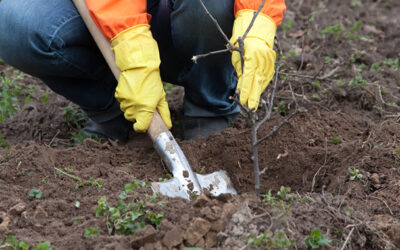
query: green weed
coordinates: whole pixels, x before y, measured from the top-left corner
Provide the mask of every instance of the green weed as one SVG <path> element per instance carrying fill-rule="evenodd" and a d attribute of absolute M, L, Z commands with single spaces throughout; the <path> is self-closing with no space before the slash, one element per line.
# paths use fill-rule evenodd
<path fill-rule="evenodd" d="M 295 239 L 289 239 L 284 231 L 280 231 L 275 233 L 272 233 L 271 231 L 267 231 L 258 236 L 251 235 L 245 238 L 247 244 L 252 247 L 260 248 L 265 249 L 289 249 L 293 248 L 295 243 Z"/>
<path fill-rule="evenodd" d="M 365 81 L 361 75 L 359 75 L 354 78 L 355 79 L 350 80 L 348 84 L 349 86 L 354 88 L 358 88 L 364 85 L 366 85 L 366 79 Z"/>
<path fill-rule="evenodd" d="M 143 201 L 137 198 L 132 192 L 135 188 L 145 187 L 146 183 L 139 181 L 125 185 L 124 191 L 119 195 L 119 199 L 115 207 L 109 204 L 106 197 L 101 197 L 98 201 L 98 205 L 96 209 L 96 216 L 99 217 L 106 216 L 106 224 L 109 234 L 133 235 L 137 231 L 149 224 L 157 227 L 161 222 L 164 216 L 163 212 L 157 213 L 147 207 L 147 202 L 154 202 L 156 198 L 148 201 Z M 125 202 L 129 197 L 132 202 Z"/>
<path fill-rule="evenodd" d="M 52 249 L 49 242 L 45 242 L 39 243 L 38 244 L 36 247 L 32 247 L 32 249 L 26 242 L 17 240 L 14 236 L 10 235 L 8 236 L 7 236 L 4 243 L 1 240 L 0 243 L 0 249 L 15 250 L 30 250 L 28 249 L 37 250 L 52 250 Z"/>
<path fill-rule="evenodd" d="M 339 144 L 341 141 L 340 137 L 339 136 L 335 136 L 331 139 L 331 143 L 335 144 Z"/>
<path fill-rule="evenodd" d="M 349 168 L 348 171 L 349 172 L 351 176 L 350 175 L 350 180 L 353 181 L 356 179 L 361 179 L 363 178 L 363 174 L 360 173 L 359 169 L 358 169 L 355 167 L 351 168 Z"/>
<path fill-rule="evenodd" d="M 89 228 L 85 228 L 84 234 L 84 238 L 88 238 L 92 236 L 93 235 L 97 235 L 99 234 L 99 230 L 98 227 L 87 227 Z"/>
<path fill-rule="evenodd" d="M 318 229 L 314 229 L 310 234 L 305 240 L 306 245 L 314 249 L 318 248 L 322 246 L 327 245 L 331 243 L 331 240 L 326 236 Z"/>
<path fill-rule="evenodd" d="M 34 188 L 30 190 L 28 194 L 30 197 L 35 197 L 33 198 L 40 199 L 42 196 L 42 191 L 39 189 L 34 189 Z"/>
<path fill-rule="evenodd" d="M 69 126 L 73 129 L 77 130 L 81 129 L 87 120 L 87 118 L 83 111 L 79 109 L 75 109 L 75 108 L 71 106 L 68 106 L 64 108 L 64 110 L 63 117 Z"/>
<path fill-rule="evenodd" d="M 22 108 L 19 102 L 19 97 L 23 94 L 22 87 L 22 86 L 18 84 L 18 83 L 5 76 L 0 76 L 0 84 L 1 88 L 0 99 L 0 122 L 6 119 L 10 119 L 11 118 L 18 112 L 22 109 Z"/>

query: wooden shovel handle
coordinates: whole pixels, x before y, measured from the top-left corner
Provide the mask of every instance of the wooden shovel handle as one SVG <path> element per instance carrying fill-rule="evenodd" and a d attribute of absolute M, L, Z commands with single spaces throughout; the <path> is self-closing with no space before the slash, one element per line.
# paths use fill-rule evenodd
<path fill-rule="evenodd" d="M 100 50 L 116 79 L 119 80 L 120 72 L 115 62 L 115 58 L 114 54 L 111 49 L 110 43 L 104 36 L 98 28 L 92 19 L 89 13 L 88 9 L 86 5 L 85 0 L 73 0 L 73 1 L 88 29 Z M 168 131 L 168 129 L 162 119 L 157 110 L 155 110 L 152 120 L 150 124 L 147 132 L 153 142 L 160 133 Z"/>

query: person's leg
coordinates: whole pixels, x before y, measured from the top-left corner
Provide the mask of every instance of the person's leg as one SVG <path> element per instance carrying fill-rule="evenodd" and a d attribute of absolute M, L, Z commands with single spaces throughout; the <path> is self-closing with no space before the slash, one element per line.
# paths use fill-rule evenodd
<path fill-rule="evenodd" d="M 184 86 L 185 90 L 184 109 L 184 114 L 186 118 L 182 123 L 182 139 L 192 139 L 200 135 L 207 137 L 212 132 L 220 132 L 228 127 L 228 120 L 233 120 L 239 112 L 239 107 L 228 98 L 233 95 L 237 81 L 234 69 L 231 63 L 231 57 L 230 53 L 212 56 L 200 60 L 195 65 L 191 60 L 191 56 L 225 48 L 225 41 L 198 1 L 168 0 L 155 1 L 148 0 L 148 10 L 152 16 L 151 24 L 153 35 L 158 42 L 162 61 L 160 67 L 163 79 Z M 233 0 L 225 0 L 213 1 L 204 1 L 209 10 L 218 21 L 229 38 L 234 20 L 233 11 Z"/>
<path fill-rule="evenodd" d="M 199 1 L 169 0 L 172 9 L 171 16 L 171 29 L 173 42 L 177 50 L 179 57 L 183 63 L 184 67 L 179 76 L 178 81 L 184 85 L 185 89 L 185 99 L 184 110 L 185 116 L 194 117 L 205 117 L 222 116 L 231 118 L 240 111 L 237 105 L 228 98 L 234 94 L 237 81 L 234 69 L 231 62 L 231 53 L 227 53 L 211 56 L 201 59 L 200 58 L 196 64 L 191 61 L 192 56 L 226 48 L 225 46 L 226 42 L 215 25 L 202 7 Z M 212 15 L 216 18 L 226 35 L 230 38 L 234 19 L 234 0 L 203 0 L 204 4 Z"/>
<path fill-rule="evenodd" d="M 115 119 L 120 120 L 122 113 L 119 108 L 119 104 L 114 97 L 116 81 L 110 70 L 85 26 L 78 12 L 70 0 L 55 0 L 51 1 L 45 0 L 28 1 L 20 0 L 2 0 L 0 6 L 0 57 L 7 63 L 21 70 L 39 78 L 54 91 L 79 105 L 95 123 L 107 123 Z"/>

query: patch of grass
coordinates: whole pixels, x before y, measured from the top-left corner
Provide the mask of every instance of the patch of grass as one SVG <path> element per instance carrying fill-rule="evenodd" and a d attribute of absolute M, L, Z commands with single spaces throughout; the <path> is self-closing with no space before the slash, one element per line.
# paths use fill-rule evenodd
<path fill-rule="evenodd" d="M 85 228 L 84 234 L 84 238 L 88 238 L 92 236 L 93 235 L 97 235 L 99 234 L 99 230 L 98 227 L 87 227 L 89 228 Z"/>
<path fill-rule="evenodd" d="M 158 227 L 164 216 L 163 212 L 157 213 L 146 206 L 150 202 L 154 202 L 156 198 L 144 201 L 138 198 L 133 191 L 136 188 L 141 188 L 147 185 L 145 183 L 139 181 L 125 185 L 125 189 L 120 195 L 115 207 L 107 203 L 107 198 L 104 196 L 98 200 L 98 205 L 96 209 L 96 216 L 99 217 L 106 216 L 106 224 L 109 234 L 133 235 L 137 231 L 149 224 Z M 125 202 L 128 198 L 131 202 Z"/>
<path fill-rule="evenodd" d="M 281 231 L 274 233 L 270 231 L 267 231 L 258 236 L 251 235 L 245 238 L 246 242 L 249 246 L 258 248 L 267 249 L 291 249 L 293 248 L 295 243 L 295 239 L 289 239 L 284 231 Z"/>
<path fill-rule="evenodd" d="M 314 229 L 310 234 L 305 240 L 306 245 L 312 248 L 313 249 L 319 248 L 319 247 L 330 244 L 332 241 L 326 236 L 318 229 Z"/>

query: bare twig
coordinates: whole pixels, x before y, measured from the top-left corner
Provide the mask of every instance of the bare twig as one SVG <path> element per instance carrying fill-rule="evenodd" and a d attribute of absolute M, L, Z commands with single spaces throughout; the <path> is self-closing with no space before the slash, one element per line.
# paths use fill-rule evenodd
<path fill-rule="evenodd" d="M 314 190 L 314 188 L 316 177 L 322 168 L 324 168 L 326 164 L 327 160 L 328 151 L 327 148 L 327 138 L 325 138 L 325 157 L 323 165 L 320 167 L 313 177 L 312 181 L 311 194 Z"/>
<path fill-rule="evenodd" d="M 378 197 L 372 196 L 367 196 L 369 197 L 377 199 L 384 203 L 384 204 L 388 209 L 391 215 L 394 215 L 391 209 L 388 205 L 386 201 L 385 200 Z"/>
<path fill-rule="evenodd" d="M 231 50 L 232 49 L 226 48 L 228 49 L 225 49 L 214 51 L 208 53 L 202 54 L 197 55 L 192 57 L 191 60 L 195 63 L 197 63 L 197 60 L 208 56 L 218 54 L 227 52 Z"/>
<path fill-rule="evenodd" d="M 355 228 L 356 227 L 352 227 L 352 228 L 347 237 L 341 249 L 339 250 L 344 250 L 353 232 Z"/>
<path fill-rule="evenodd" d="M 81 179 L 78 177 L 70 174 L 66 172 L 61 169 L 54 167 L 54 168 L 56 171 L 56 173 L 59 173 L 64 175 L 74 180 L 81 182 Z"/>
<path fill-rule="evenodd" d="M 220 26 L 218 22 L 210 13 L 204 4 L 202 0 L 199 0 L 199 1 L 203 8 L 206 12 L 207 14 L 214 23 L 221 34 L 224 38 L 226 42 L 231 46 L 229 47 L 234 47 L 224 32 Z"/>
<path fill-rule="evenodd" d="M 305 75 L 294 73 L 279 72 L 277 72 L 281 75 L 297 77 L 302 78 L 307 78 L 319 80 L 325 80 L 330 81 L 337 82 L 338 80 L 326 78 L 327 77 L 318 77 L 310 75 Z"/>
<path fill-rule="evenodd" d="M 293 112 L 284 119 L 278 126 L 274 126 L 273 130 L 268 134 L 263 137 L 257 141 L 256 145 L 257 145 L 266 139 L 274 135 L 284 124 L 288 123 L 288 122 L 292 117 L 298 113 L 298 111 L 296 110 Z"/>

